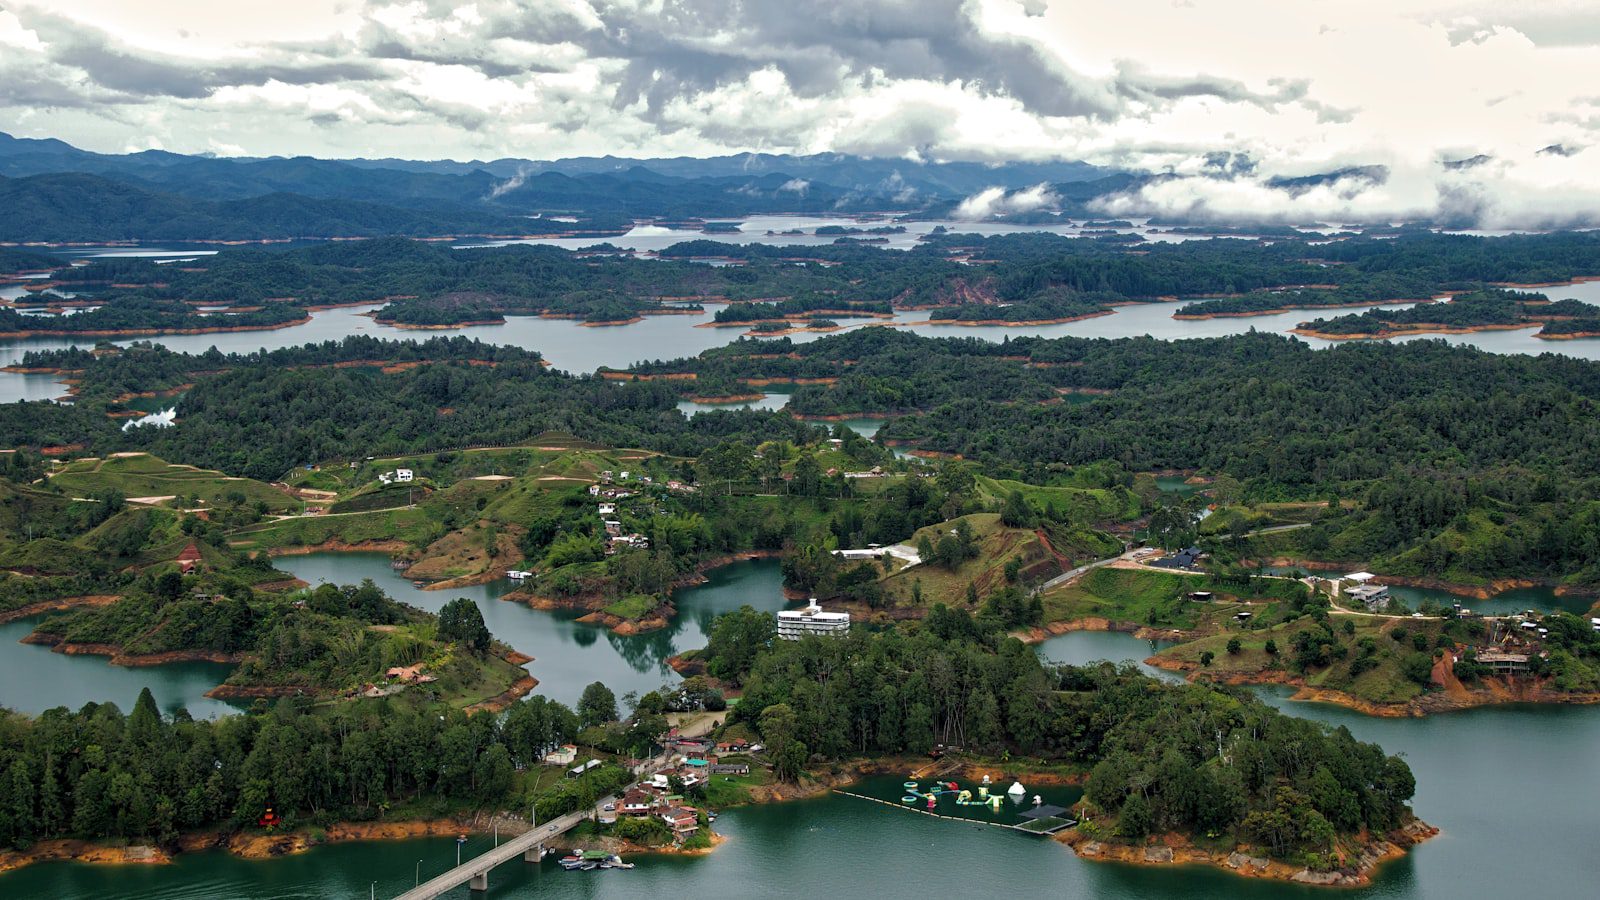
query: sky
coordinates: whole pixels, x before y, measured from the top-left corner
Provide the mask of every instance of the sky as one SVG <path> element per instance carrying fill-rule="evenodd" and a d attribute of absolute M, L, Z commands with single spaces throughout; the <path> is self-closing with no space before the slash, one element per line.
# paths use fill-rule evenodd
<path fill-rule="evenodd" d="M 917 160 L 1076 160 L 1172 175 L 1105 203 L 1106 213 L 1369 221 L 1439 215 L 1504 228 L 1600 220 L 1600 6 L 1590 0 L 786 0 L 140 0 L 0 0 L 0 129 L 22 137 L 55 137 L 102 153 L 160 148 L 227 155 L 442 158 L 718 155 L 749 150 L 802 153 L 832 151 Z M 1310 187 L 1274 180 L 1360 167 L 1351 176 Z"/>

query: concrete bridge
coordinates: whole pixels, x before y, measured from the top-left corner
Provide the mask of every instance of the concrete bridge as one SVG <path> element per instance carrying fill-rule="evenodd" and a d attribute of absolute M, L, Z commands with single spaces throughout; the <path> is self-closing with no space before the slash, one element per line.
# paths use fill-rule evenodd
<path fill-rule="evenodd" d="M 473 891 L 487 891 L 489 870 L 520 855 L 527 862 L 538 862 L 542 855 L 544 843 L 564 833 L 589 817 L 596 810 L 584 809 L 561 817 L 537 827 L 522 835 L 500 844 L 495 848 L 401 894 L 397 900 L 432 900 L 465 883 Z M 615 797 L 605 797 L 596 806 L 617 802 Z"/>

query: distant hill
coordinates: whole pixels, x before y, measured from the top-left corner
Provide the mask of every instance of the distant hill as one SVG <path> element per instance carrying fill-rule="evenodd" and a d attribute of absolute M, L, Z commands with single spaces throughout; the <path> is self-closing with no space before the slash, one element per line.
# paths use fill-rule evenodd
<path fill-rule="evenodd" d="M 210 201 L 144 189 L 126 182 L 90 174 L 63 173 L 0 179 L 0 242 L 57 241 L 67 242 L 149 240 L 219 241 L 377 236 L 381 235 L 522 234 L 573 227 L 511 216 L 491 210 L 462 207 L 419 210 L 353 200 L 315 198 L 289 193 L 274 193 L 236 200 Z"/>
<path fill-rule="evenodd" d="M 950 204 L 993 186 L 1013 190 L 1044 183 L 1073 184 L 1104 177 L 1113 171 L 1078 162 L 984 164 L 967 162 L 927 163 L 836 154 L 800 156 L 749 153 L 703 159 L 681 157 L 653 160 L 610 156 L 543 161 L 507 158 L 490 161 L 326 160 L 308 157 L 222 158 L 151 151 L 127 154 L 103 154 L 82 150 L 59 140 L 17 138 L 0 132 L 0 176 L 19 178 L 70 173 L 99 176 L 144 191 L 206 201 L 246 200 L 278 193 L 400 207 L 458 221 L 469 208 L 483 215 L 531 215 L 556 212 L 617 217 L 701 217 L 783 212 L 823 213 L 921 209 Z M 342 210 L 331 217 L 349 218 Z"/>

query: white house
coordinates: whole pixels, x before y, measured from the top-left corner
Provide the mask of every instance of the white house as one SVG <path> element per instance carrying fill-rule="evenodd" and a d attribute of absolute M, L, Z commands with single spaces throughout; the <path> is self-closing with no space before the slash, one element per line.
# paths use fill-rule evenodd
<path fill-rule="evenodd" d="M 414 475 L 413 470 L 405 468 L 400 468 L 395 471 L 395 480 L 401 483 L 405 483 L 413 481 Z"/>
<path fill-rule="evenodd" d="M 613 516 L 616 512 L 616 508 L 614 504 L 610 503 L 599 503 L 597 510 L 598 514 L 602 516 Z"/>
<path fill-rule="evenodd" d="M 568 744 L 549 752 L 543 757 L 543 764 L 550 765 L 570 766 L 575 760 L 577 752 L 576 746 Z"/>
<path fill-rule="evenodd" d="M 799 610 L 785 610 L 777 613 L 777 635 L 780 639 L 791 640 L 798 640 L 807 635 L 842 635 L 849 631 L 850 615 L 846 612 L 824 612 L 813 598 L 806 608 Z"/>

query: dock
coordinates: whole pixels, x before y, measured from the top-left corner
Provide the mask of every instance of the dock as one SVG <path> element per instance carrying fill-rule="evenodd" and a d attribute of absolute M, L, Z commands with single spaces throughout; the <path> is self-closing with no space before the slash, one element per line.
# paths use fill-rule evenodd
<path fill-rule="evenodd" d="M 401 894 L 396 900 L 432 900 L 465 883 L 471 891 L 488 891 L 488 873 L 494 868 L 519 856 L 527 862 L 538 862 L 543 855 L 545 842 L 559 836 L 591 816 L 594 810 L 584 809 L 561 817 L 537 827 L 522 835 L 500 844 L 495 848 Z M 597 806 L 616 802 L 616 798 L 608 797 L 601 800 Z"/>
<path fill-rule="evenodd" d="M 916 808 L 912 805 L 885 800 L 838 789 L 834 789 L 834 793 L 938 819 L 959 823 L 984 825 L 1016 831 L 1032 835 L 1050 835 L 1069 827 L 1076 825 L 1078 821 L 1058 816 L 1048 816 L 1039 818 L 1028 824 L 1011 824 L 947 815 Z"/>

